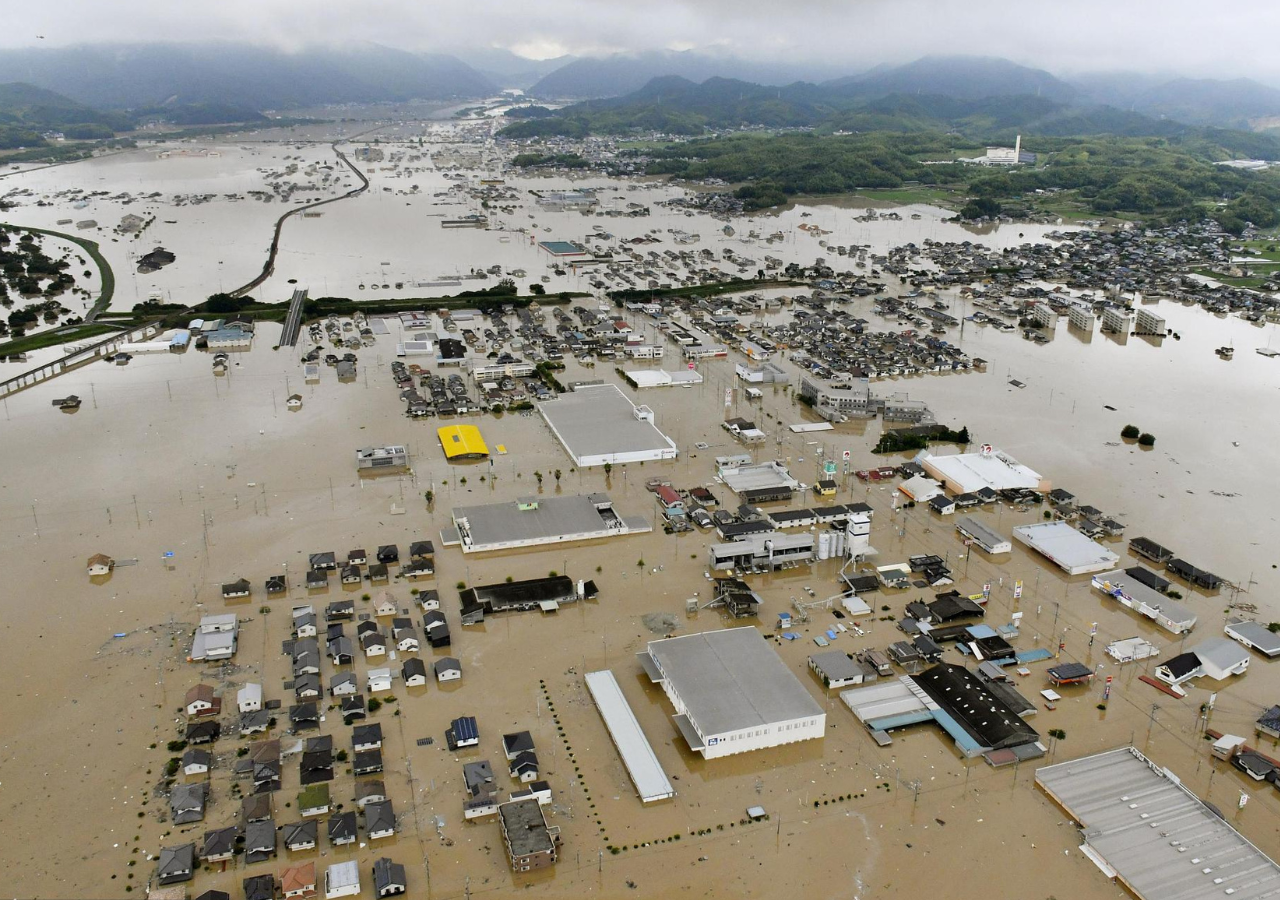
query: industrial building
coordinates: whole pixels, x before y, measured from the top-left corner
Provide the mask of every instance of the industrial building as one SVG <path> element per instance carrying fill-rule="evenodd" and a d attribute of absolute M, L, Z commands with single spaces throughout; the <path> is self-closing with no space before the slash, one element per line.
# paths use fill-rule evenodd
<path fill-rule="evenodd" d="M 1231 897 L 1235 900 L 1261 900 L 1280 892 L 1280 867 L 1233 828 L 1219 811 L 1198 799 L 1170 770 L 1158 765 L 1131 746 L 1037 769 L 1036 782 L 1081 828 L 1081 852 L 1110 879 L 1115 879 L 1141 900 Z"/>
<path fill-rule="evenodd" d="M 943 484 L 948 491 L 954 494 L 976 493 L 984 487 L 996 491 L 1015 489 L 1028 489 L 1047 494 L 1051 486 L 1043 476 L 1004 453 L 988 446 L 978 452 L 940 456 L 924 452 L 915 457 L 927 475 Z"/>
<path fill-rule="evenodd" d="M 650 642 L 638 658 L 653 683 L 661 685 L 675 709 L 674 722 L 691 749 L 710 759 L 822 737 L 825 733 L 826 713 L 755 628 L 745 627 L 688 635 Z"/>
<path fill-rule="evenodd" d="M 1091 581 L 1092 586 L 1105 595 L 1114 598 L 1123 605 L 1154 621 L 1162 627 L 1174 634 L 1182 634 L 1192 630 L 1198 618 L 1193 611 L 1160 592 L 1153 589 L 1131 574 L 1132 570 L 1116 570 L 1095 575 Z"/>
<path fill-rule="evenodd" d="M 409 455 L 406 447 L 401 445 L 389 445 L 381 447 L 365 447 L 356 451 L 357 468 L 361 470 L 409 467 Z"/>
<path fill-rule="evenodd" d="M 1014 527 L 1013 532 L 1015 539 L 1040 553 L 1071 575 L 1091 573 L 1109 569 L 1119 561 L 1118 555 L 1086 537 L 1065 522 L 1055 521 Z"/>
<path fill-rule="evenodd" d="M 526 497 L 516 501 L 454 508 L 452 512 L 453 526 L 442 531 L 441 538 L 445 546 L 459 545 L 464 553 L 481 552 L 612 537 L 651 531 L 653 526 L 643 517 L 620 517 L 614 510 L 612 500 L 604 493 L 552 497 Z"/>
<path fill-rule="evenodd" d="M 538 404 L 538 409 L 557 438 L 578 467 L 587 467 L 675 459 L 678 453 L 675 443 L 655 426 L 653 410 L 646 406 L 636 406 L 613 384 L 583 386 L 549 401 Z"/>
<path fill-rule="evenodd" d="M 649 803 L 675 796 L 675 791 L 611 671 L 602 670 L 585 674 L 586 684 L 642 802 Z"/>
<path fill-rule="evenodd" d="M 994 765 L 1037 757 L 1044 754 L 1037 732 L 1025 723 L 1016 711 L 992 691 L 988 683 L 963 667 L 944 663 L 933 666 L 922 673 L 843 692 L 840 696 L 855 716 L 874 732 L 886 733 L 893 729 L 931 721 L 942 727 L 966 757 L 986 756 Z"/>
<path fill-rule="evenodd" d="M 789 534 L 773 531 L 768 531 L 764 533 L 749 535 L 732 542 L 711 545 L 708 550 L 708 565 L 714 569 L 726 569 L 735 568 L 747 571 L 771 571 L 803 564 L 815 559 L 815 536 L 811 533 Z"/>
<path fill-rule="evenodd" d="M 478 428 L 473 425 L 462 425 L 454 424 L 437 428 L 437 435 L 447 460 L 483 459 L 489 457 L 489 450 Z"/>

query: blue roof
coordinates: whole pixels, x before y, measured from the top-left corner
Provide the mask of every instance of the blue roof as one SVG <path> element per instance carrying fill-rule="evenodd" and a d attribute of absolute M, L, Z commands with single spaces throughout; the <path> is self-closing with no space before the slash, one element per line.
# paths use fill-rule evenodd
<path fill-rule="evenodd" d="M 1029 650 L 1017 652 L 1016 657 L 1019 663 L 1036 662 L 1045 660 L 1052 657 L 1052 653 L 1046 648 L 1035 648 Z"/>
<path fill-rule="evenodd" d="M 933 711 L 933 717 L 946 732 L 951 736 L 966 755 L 971 755 L 988 748 L 978 742 L 945 710 L 938 709 Z"/>
<path fill-rule="evenodd" d="M 932 711 L 925 709 L 921 709 L 909 712 L 877 718 L 868 719 L 865 723 L 871 730 L 889 730 L 930 721 L 935 718 Z"/>
<path fill-rule="evenodd" d="M 991 627 L 984 624 L 968 626 L 966 632 L 974 639 L 980 639 L 993 637 L 997 637 L 997 632 Z"/>

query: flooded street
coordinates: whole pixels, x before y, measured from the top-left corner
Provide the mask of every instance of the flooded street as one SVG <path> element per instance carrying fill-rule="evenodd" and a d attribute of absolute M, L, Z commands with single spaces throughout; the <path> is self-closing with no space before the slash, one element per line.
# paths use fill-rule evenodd
<path fill-rule="evenodd" d="M 687 599 L 708 600 L 707 531 L 665 535 L 647 478 L 660 477 L 683 489 L 706 484 L 729 509 L 737 502 L 715 475 L 713 457 L 744 451 L 720 425 L 727 414 L 753 419 L 768 435 L 755 458 L 786 460 L 797 480 L 813 482 L 819 460 L 850 451 L 850 471 L 893 462 L 870 454 L 882 427 L 874 420 L 801 435 L 786 426 L 815 418 L 786 388 L 765 386 L 758 402 L 731 388 L 738 355 L 698 362 L 701 386 L 623 392 L 652 409 L 681 452 L 675 461 L 578 471 L 538 413 L 471 417 L 496 455 L 488 462 L 448 464 L 435 434 L 442 419 L 408 420 L 389 370 L 404 329 L 392 318 L 345 385 L 325 366 L 318 384 L 304 383 L 300 347 L 274 350 L 280 326 L 261 322 L 250 352 L 234 353 L 226 376 L 213 376 L 206 352 L 139 354 L 125 367 L 98 362 L 6 399 L 0 413 L 0 512 L 7 579 L 0 647 L 13 674 L 0 708 L 0 864 L 14 896 L 137 895 L 155 868 L 145 855 L 239 821 L 234 724 L 216 745 L 212 800 L 204 823 L 173 827 L 157 789 L 186 691 L 200 679 L 231 697 L 252 680 L 290 706 L 289 607 L 351 597 L 362 614 L 367 586 L 304 590 L 307 554 L 430 539 L 438 546 L 436 581 L 454 644 L 420 656 L 461 660 L 461 681 L 404 689 L 370 719 L 384 726 L 387 788 L 400 821 L 396 838 L 303 855 L 320 863 L 393 855 L 409 869 L 411 897 L 775 897 L 792 884 L 814 898 L 890 898 L 937 890 L 938 866 L 970 859 L 978 842 L 1000 860 L 952 894 L 1102 899 L 1124 894 L 1076 851 L 1079 834 L 1033 783 L 1033 763 L 999 769 L 962 757 L 938 728 L 915 725 L 882 748 L 805 666 L 832 613 L 815 608 L 794 643 L 774 638 L 776 617 L 798 599 L 837 594 L 836 559 L 751 580 L 765 601 L 758 624 L 791 670 L 828 710 L 825 739 L 707 762 L 686 748 L 662 692 L 645 678 L 634 655 L 667 630 L 646 628 L 645 615 L 667 614 L 677 635 L 730 625 L 715 609 L 686 614 Z M 966 322 L 947 335 L 988 371 L 874 381 L 873 392 L 903 391 L 1106 513 L 1236 584 L 1263 622 L 1280 619 L 1274 456 L 1280 361 L 1258 355 L 1275 331 L 1173 303 L 1153 305 L 1180 339 L 1085 337 L 1062 321 L 1046 345 Z M 722 221 L 653 205 L 683 192 L 671 185 L 603 179 L 515 179 L 518 191 L 598 187 L 603 204 L 649 204 L 649 217 L 598 218 L 525 206 L 501 217 L 509 230 L 442 229 L 439 221 L 480 207 L 434 204 L 449 182 L 435 170 L 401 176 L 372 166 L 370 192 L 287 224 L 275 274 L 256 295 L 283 301 L 296 281 L 314 296 L 435 296 L 456 291 L 409 284 L 498 264 L 538 282 L 551 261 L 529 238 L 583 240 L 597 223 L 619 238 L 697 231 L 702 246 L 807 263 L 831 255 L 800 224 L 819 225 L 830 245 L 979 240 L 934 207 L 900 207 L 901 221 L 854 222 L 864 207 L 818 204 L 734 222 L 737 232 L 784 233 L 773 245 L 724 235 Z M 946 557 L 962 594 L 993 586 L 986 620 L 994 627 L 1023 612 L 1018 648 L 1049 647 L 1099 670 L 1094 685 L 1063 688 L 1056 710 L 1039 703 L 1043 666 L 1015 685 L 1040 708 L 1029 725 L 1066 731 L 1042 764 L 1132 743 L 1210 800 L 1265 853 L 1280 852 L 1277 791 L 1209 758 L 1198 710 L 1216 685 L 1205 679 L 1178 701 L 1137 680 L 1156 663 L 1116 665 L 1102 652 L 1110 641 L 1141 634 L 1169 657 L 1220 632 L 1231 593 L 1182 589 L 1200 624 L 1185 640 L 1160 631 L 1018 545 L 1004 558 L 967 553 L 950 517 L 892 507 L 892 485 L 868 485 L 842 474 L 835 502 L 871 504 L 877 565 L 928 551 Z M 159 220 L 139 242 L 96 238 L 117 270 L 117 308 L 128 308 L 156 289 L 192 302 L 257 274 L 281 203 L 244 199 L 153 211 Z M 242 144 L 217 144 L 220 155 L 158 159 L 151 149 L 0 180 L 0 194 L 11 189 L 233 194 L 260 189 L 263 168 L 333 164 L 328 145 Z M 649 517 L 653 533 L 509 553 L 466 554 L 440 545 L 453 506 L 604 490 L 622 515 Z M 502 758 L 501 734 L 529 729 L 555 796 L 548 820 L 562 829 L 561 859 L 551 872 L 512 873 L 496 821 L 463 822 L 462 762 Z M 678 795 L 643 808 L 580 677 L 605 666 L 614 672 Z M 457 588 L 555 573 L 597 581 L 598 600 L 459 625 Z M 1275 662 L 1254 656 L 1247 675 L 1222 686 L 1207 726 L 1245 736 L 1280 691 Z M 230 610 L 240 617 L 239 653 L 226 667 L 186 662 L 191 630 L 201 615 Z M 874 613 L 833 646 L 849 652 L 896 642 L 904 605 L 933 591 L 867 594 Z M 409 474 L 359 478 L 357 447 L 403 443 L 413 458 Z M 239 895 L 241 879 L 289 864 L 283 847 L 277 861 L 197 871 L 193 895 L 213 888 Z M 481 748 L 450 754 L 442 737 L 450 720 L 477 715 Z M 135 279 L 129 253 L 159 244 L 178 254 L 174 265 Z M 295 822 L 298 773 L 290 757 L 275 802 L 275 824 Z M 998 247 L 1044 237 L 1050 226 L 1005 225 L 979 239 Z M 70 212 L 23 202 L 9 221 L 51 228 Z M 609 362 L 583 366 L 569 357 L 560 379 L 620 382 Z M 1002 505 L 982 515 L 1004 534 L 1043 515 Z M 83 210 L 109 229 L 128 206 L 99 198 Z M 98 552 L 118 560 L 111 576 L 92 584 L 84 560 Z M 226 603 L 219 587 L 244 576 L 254 586 L 251 599 Z M 1157 436 L 1152 450 L 1119 441 L 1127 423 Z M 583 275 L 552 276 L 547 291 L 590 289 Z M 59 820 L 57 842 L 32 841 L 33 821 Z M 353 776 L 338 766 L 334 802 L 352 803 Z M 343 749 L 349 734 L 332 708 L 322 728 Z M 263 580 L 284 572 L 288 596 L 266 599 Z M 74 393 L 85 401 L 76 413 L 61 413 L 50 400 Z M 414 606 L 409 583 L 389 587 L 401 608 Z M 878 329 L 869 298 L 847 305 Z M 1104 677 L 1115 677 L 1109 705 L 1099 710 Z M 743 816 L 758 804 L 770 819 L 751 824 Z M 957 319 L 973 311 L 943 293 Z M 1229 363 L 1212 352 L 1225 344 L 1238 351 Z M 1134 565 L 1123 540 L 1107 545 Z"/>

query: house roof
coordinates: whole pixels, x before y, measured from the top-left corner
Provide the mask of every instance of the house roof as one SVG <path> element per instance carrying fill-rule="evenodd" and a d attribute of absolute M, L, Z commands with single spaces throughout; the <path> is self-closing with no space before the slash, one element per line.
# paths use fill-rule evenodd
<path fill-rule="evenodd" d="M 371 723 L 364 725 L 356 726 L 352 732 L 352 739 L 353 745 L 380 743 L 383 738 L 382 728 L 380 723 Z"/>
<path fill-rule="evenodd" d="M 469 716 L 465 716 L 454 719 L 451 723 L 451 729 L 457 741 L 474 740 L 478 738 L 478 728 L 476 718 Z"/>
<path fill-rule="evenodd" d="M 203 684 L 197 684 L 188 690 L 185 696 L 185 702 L 188 706 L 195 702 L 204 702 L 211 703 L 215 700 L 214 687 Z"/>
<path fill-rule="evenodd" d="M 316 882 L 316 866 L 314 862 L 308 862 L 303 864 L 289 867 L 284 870 L 281 876 L 281 890 L 286 893 L 306 890 L 315 888 Z"/>
<path fill-rule="evenodd" d="M 521 731 L 513 733 L 504 734 L 502 738 L 504 751 L 510 758 L 523 751 L 531 751 L 534 747 L 534 741 L 529 731 Z"/>
<path fill-rule="evenodd" d="M 206 857 L 224 855 L 233 852 L 236 839 L 239 834 L 239 830 L 235 826 L 206 831 L 201 856 Z"/>
<path fill-rule="evenodd" d="M 246 900 L 272 900 L 275 893 L 275 883 L 274 876 L 270 874 L 249 876 L 243 880 L 243 887 Z"/>
<path fill-rule="evenodd" d="M 344 840 L 349 838 L 353 839 L 358 837 L 356 812 L 351 811 L 336 813 L 328 819 L 328 835 L 330 841 Z"/>
<path fill-rule="evenodd" d="M 382 800 L 368 803 L 365 808 L 366 830 L 371 833 L 395 829 L 396 821 L 392 800 Z"/>
<path fill-rule="evenodd" d="M 244 797 L 241 803 L 241 812 L 246 823 L 261 819 L 272 818 L 272 796 L 268 793 L 263 794 L 255 794 Z"/>
<path fill-rule="evenodd" d="M 283 830 L 285 846 L 291 846 L 310 843 L 316 843 L 318 834 L 318 823 L 314 818 L 285 825 Z"/>
<path fill-rule="evenodd" d="M 376 860 L 373 866 L 373 873 L 376 891 L 380 894 L 384 889 L 394 886 L 406 887 L 405 867 L 401 864 L 395 862 L 388 858 L 384 857 Z"/>
<path fill-rule="evenodd" d="M 179 846 L 162 848 L 159 855 L 159 865 L 158 870 L 161 877 L 172 874 L 178 874 L 192 871 L 195 856 L 194 844 L 188 843 Z"/>
<path fill-rule="evenodd" d="M 1194 647 L 1193 651 L 1201 661 L 1221 669 L 1228 669 L 1250 659 L 1248 650 L 1236 642 L 1226 638 L 1215 637 L 1207 639 Z"/>
<path fill-rule="evenodd" d="M 445 657 L 435 661 L 434 666 L 434 670 L 437 675 L 450 670 L 461 672 L 461 666 L 458 659 L 451 657 Z"/>
<path fill-rule="evenodd" d="M 1200 658 L 1193 652 L 1186 652 L 1167 660 L 1158 667 L 1165 670 L 1174 678 L 1184 678 L 1201 667 Z"/>
<path fill-rule="evenodd" d="M 426 667 L 424 662 L 420 659 L 416 657 L 410 657 L 403 662 L 402 671 L 403 678 L 407 681 L 410 677 L 417 676 L 426 677 Z"/>

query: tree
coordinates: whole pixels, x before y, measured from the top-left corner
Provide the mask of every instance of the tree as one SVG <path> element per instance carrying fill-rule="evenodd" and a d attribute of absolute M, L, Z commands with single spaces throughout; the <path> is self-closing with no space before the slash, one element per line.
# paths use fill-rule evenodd
<path fill-rule="evenodd" d="M 561 479 L 562 473 L 560 469 L 556 469 L 553 474 L 555 479 L 558 484 Z"/>
<path fill-rule="evenodd" d="M 1000 215 L 1002 208 L 998 201 L 990 197 L 977 197 L 968 201 L 960 211 L 960 217 L 968 220 L 984 218 L 994 218 Z"/>
<path fill-rule="evenodd" d="M 209 297 L 205 306 L 208 312 L 225 314 L 238 312 L 244 306 L 246 301 L 224 293 L 216 293 Z"/>
<path fill-rule="evenodd" d="M 1152 434 L 1143 432 L 1138 439 L 1138 443 L 1140 446 L 1149 448 L 1154 446 L 1156 439 Z"/>
<path fill-rule="evenodd" d="M 1132 440 L 1138 439 L 1140 435 L 1140 431 L 1138 427 L 1132 424 L 1128 424 L 1121 430 L 1121 436 L 1123 439 Z"/>
<path fill-rule="evenodd" d="M 607 478 L 610 476 L 613 467 L 610 462 L 606 462 L 603 467 L 604 472 Z"/>
<path fill-rule="evenodd" d="M 539 296 L 545 295 L 545 289 L 542 284 L 538 283 L 531 284 L 529 289 L 531 294 Z"/>

